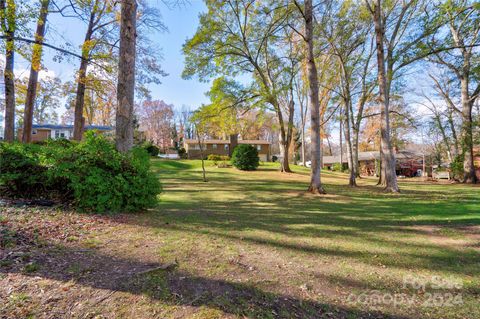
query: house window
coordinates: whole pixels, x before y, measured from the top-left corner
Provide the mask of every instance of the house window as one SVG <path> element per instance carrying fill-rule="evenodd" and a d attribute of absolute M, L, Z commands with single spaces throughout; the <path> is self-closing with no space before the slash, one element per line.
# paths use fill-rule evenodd
<path fill-rule="evenodd" d="M 224 145 L 224 149 L 228 151 L 229 150 L 229 146 L 230 145 L 226 144 Z"/>
<path fill-rule="evenodd" d="M 217 144 L 212 144 L 212 149 L 217 149 Z"/>
<path fill-rule="evenodd" d="M 261 145 L 257 145 L 257 150 L 260 151 L 261 151 Z"/>
<path fill-rule="evenodd" d="M 61 138 L 65 138 L 65 133 L 64 131 L 56 130 L 55 131 L 55 139 Z"/>
<path fill-rule="evenodd" d="M 37 130 L 35 129 L 32 130 L 32 135 L 36 135 L 37 134 Z"/>

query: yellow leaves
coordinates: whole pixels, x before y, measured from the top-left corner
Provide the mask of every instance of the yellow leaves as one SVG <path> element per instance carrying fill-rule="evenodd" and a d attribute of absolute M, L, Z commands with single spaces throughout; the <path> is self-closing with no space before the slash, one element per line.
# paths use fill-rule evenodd
<path fill-rule="evenodd" d="M 82 56 L 84 57 L 88 57 L 90 53 L 98 42 L 96 39 L 90 39 L 92 40 L 88 40 L 84 41 L 83 45 L 82 46 Z"/>

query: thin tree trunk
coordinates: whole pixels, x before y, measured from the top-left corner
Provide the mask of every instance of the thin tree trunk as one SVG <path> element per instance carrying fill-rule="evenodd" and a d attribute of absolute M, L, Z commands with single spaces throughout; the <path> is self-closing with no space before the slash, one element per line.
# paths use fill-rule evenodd
<path fill-rule="evenodd" d="M 73 139 L 78 141 L 82 140 L 84 129 L 83 123 L 86 121 L 83 117 L 84 106 L 86 85 L 86 79 L 88 63 L 89 53 L 90 50 L 87 48 L 90 44 L 91 39 L 92 37 L 95 18 L 95 9 L 93 9 L 90 15 L 90 19 L 82 48 L 82 58 L 79 69 L 78 74 L 78 79 L 74 113 L 74 124 Z"/>
<path fill-rule="evenodd" d="M 203 182 L 207 182 L 205 167 L 204 162 L 204 158 L 203 147 L 201 141 L 200 134 L 198 133 L 198 129 L 196 130 L 197 134 L 197 141 L 199 146 L 201 159 L 202 170 Z"/>
<path fill-rule="evenodd" d="M 340 126 L 339 131 L 339 137 L 340 157 L 340 170 L 343 171 L 343 145 L 342 141 L 343 127 L 343 123 L 342 116 L 340 116 L 340 120 L 339 125 Z"/>
<path fill-rule="evenodd" d="M 353 128 L 352 147 L 352 156 L 354 172 L 356 178 L 360 178 L 360 169 L 358 156 L 359 150 L 359 130 L 355 128 Z"/>
<path fill-rule="evenodd" d="M 345 107 L 345 116 L 344 133 L 347 150 L 347 159 L 349 170 L 349 186 L 353 186 L 351 187 L 357 186 L 356 183 L 355 170 L 353 166 L 353 159 L 352 144 L 350 130 L 349 108 L 347 104 Z M 350 103 L 347 99 L 346 104 Z"/>
<path fill-rule="evenodd" d="M 314 193 L 323 194 L 325 193 L 321 181 L 321 143 L 320 112 L 319 90 L 318 79 L 318 74 L 315 62 L 313 34 L 313 11 L 312 0 L 305 0 L 305 37 L 307 44 L 307 70 L 310 90 L 309 91 L 309 95 L 311 110 L 310 112 L 311 116 L 311 179 L 308 191 Z"/>
<path fill-rule="evenodd" d="M 302 142 L 301 149 L 301 158 L 303 166 L 306 167 L 306 158 L 305 133 L 305 115 L 307 111 L 307 107 L 304 108 L 303 103 L 300 103 L 301 113 L 301 144 Z"/>
<path fill-rule="evenodd" d="M 384 48 L 384 35 L 385 29 L 382 22 L 381 4 L 381 0 L 376 0 L 376 4 L 374 6 L 374 18 L 376 42 L 378 77 L 379 93 L 379 103 L 381 107 L 381 126 L 380 130 L 381 136 L 381 155 L 383 155 L 382 162 L 382 173 L 385 183 L 385 191 L 392 192 L 399 192 L 398 184 L 397 183 L 395 158 L 390 139 L 389 105 L 389 101 L 387 95 L 387 87 L 385 67 Z"/>
<path fill-rule="evenodd" d="M 116 147 L 119 152 L 128 152 L 133 146 L 133 113 L 134 101 L 135 79 L 136 34 L 136 20 L 137 4 L 135 0 L 123 0 L 121 6 L 120 52 L 119 53 L 119 69 L 117 89 L 117 98 L 118 104 L 116 116 Z"/>
<path fill-rule="evenodd" d="M 328 135 L 327 138 L 326 136 L 329 150 L 329 155 L 331 156 L 333 155 L 331 143 L 329 137 L 328 139 Z"/>
<path fill-rule="evenodd" d="M 37 90 L 38 76 L 41 66 L 42 51 L 43 47 L 41 43 L 43 42 L 45 34 L 48 11 L 50 0 L 41 0 L 41 6 L 35 36 L 35 40 L 40 43 L 33 44 L 33 49 L 31 66 L 25 104 L 24 117 L 23 136 L 22 141 L 28 144 L 31 140 L 34 107 Z"/>

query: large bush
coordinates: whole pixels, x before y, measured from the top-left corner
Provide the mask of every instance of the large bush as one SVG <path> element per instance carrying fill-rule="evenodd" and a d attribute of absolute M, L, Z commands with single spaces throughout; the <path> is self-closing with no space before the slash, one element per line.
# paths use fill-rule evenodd
<path fill-rule="evenodd" d="M 147 152 L 150 155 L 155 157 L 158 156 L 158 155 L 160 151 L 158 147 L 152 143 L 150 142 L 145 142 L 142 146 Z"/>
<path fill-rule="evenodd" d="M 40 152 L 41 146 L 33 144 L 24 145 L 17 143 L 14 144 L 0 143 L 0 189 L 3 194 L 12 197 L 35 197 L 46 191 L 45 178 L 46 167 L 40 165 Z"/>
<path fill-rule="evenodd" d="M 246 144 L 241 144 L 236 146 L 233 152 L 232 157 L 232 165 L 241 170 L 255 170 L 259 165 L 259 159 L 258 152 L 256 148 L 250 145 Z"/>
<path fill-rule="evenodd" d="M 86 140 L 80 143 L 50 142 L 44 145 L 2 144 L 0 148 L 0 192 L 13 197 L 36 198 L 60 198 L 71 203 L 83 211 L 110 212 L 139 210 L 154 205 L 160 188 L 157 178 L 149 172 L 149 155 L 143 148 L 136 148 L 127 154 L 122 154 L 116 151 L 113 143 L 100 136 L 86 133 Z M 16 164 L 7 164 L 15 159 Z"/>

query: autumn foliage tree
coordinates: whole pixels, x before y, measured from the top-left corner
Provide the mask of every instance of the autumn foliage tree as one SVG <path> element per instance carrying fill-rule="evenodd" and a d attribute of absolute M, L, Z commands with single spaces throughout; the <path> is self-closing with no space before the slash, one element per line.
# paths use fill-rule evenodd
<path fill-rule="evenodd" d="M 174 114 L 173 105 L 168 104 L 161 100 L 148 100 L 143 102 L 139 108 L 140 118 L 140 128 L 144 130 L 146 138 L 165 152 L 168 148 L 172 146 L 172 127 L 174 124 Z"/>

